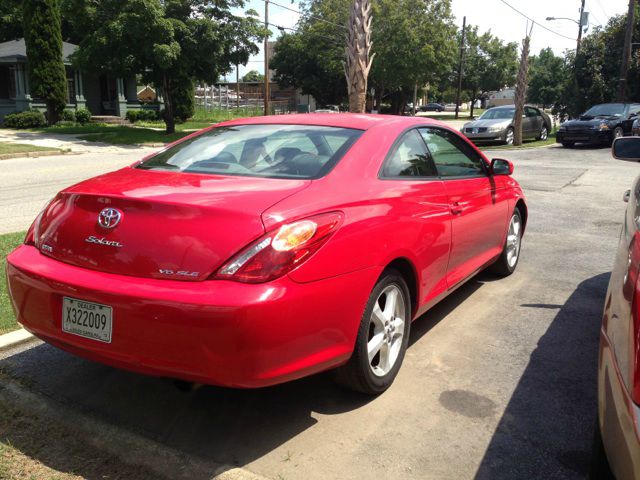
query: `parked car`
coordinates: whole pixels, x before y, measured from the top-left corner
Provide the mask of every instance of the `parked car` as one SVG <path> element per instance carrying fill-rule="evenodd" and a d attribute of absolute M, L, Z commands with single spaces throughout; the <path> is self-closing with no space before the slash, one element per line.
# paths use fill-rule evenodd
<path fill-rule="evenodd" d="M 447 103 L 449 104 L 445 104 L 445 108 L 444 110 L 448 112 L 454 112 L 456 109 L 456 104 L 454 103 Z M 460 107 L 459 110 L 461 109 Z"/>
<path fill-rule="evenodd" d="M 131 166 L 78 183 L 59 192 L 34 221 L 23 244 L 7 257 L 7 276 L 11 300 L 19 323 L 46 342 L 88 359 L 144 373 L 230 387 L 264 387 L 334 368 L 342 384 L 373 395 L 385 390 L 396 376 L 407 348 L 411 322 L 486 266 L 506 277 L 516 269 L 528 214 L 523 191 L 511 175 L 514 166 L 506 159 L 489 160 L 460 134 L 442 123 L 423 118 L 340 114 L 309 114 L 237 119 L 214 126 L 177 142 Z"/>
<path fill-rule="evenodd" d="M 624 200 L 627 204 L 619 245 L 609 283 L 600 333 L 600 346 L 598 376 L 598 417 L 595 436 L 591 478 L 607 478 L 610 469 L 618 480 L 640 479 L 640 278 L 640 225 L 638 221 L 640 214 L 640 175 L 635 180 L 631 189 L 624 194 Z M 617 138 L 612 145 L 614 158 L 640 162 L 640 137 Z"/>
<path fill-rule="evenodd" d="M 514 128 L 515 114 L 516 110 L 514 105 L 493 107 L 487 110 L 476 120 L 466 123 L 461 130 L 466 137 L 475 142 L 482 142 L 499 141 L 511 145 L 514 139 Z M 523 138 L 535 138 L 539 140 L 546 140 L 552 128 L 552 123 L 550 117 L 540 109 L 532 106 L 525 106 L 522 122 L 522 128 Z"/>
<path fill-rule="evenodd" d="M 327 105 L 327 106 L 319 108 L 315 110 L 315 113 L 338 113 L 341 111 L 340 110 L 339 106 L 335 105 Z"/>
<path fill-rule="evenodd" d="M 572 147 L 577 143 L 599 145 L 603 144 L 608 145 L 615 139 L 632 133 L 632 124 L 640 112 L 640 104 L 609 103 L 594 106 L 581 115 L 578 119 L 567 121 L 561 124 L 556 136 L 557 142 L 566 147 Z"/>
<path fill-rule="evenodd" d="M 437 103 L 429 103 L 425 105 L 421 105 L 419 108 L 419 111 L 424 112 L 434 111 L 439 112 L 443 112 L 445 109 L 445 105 Z"/>
<path fill-rule="evenodd" d="M 636 118 L 633 123 L 632 128 L 632 135 L 635 136 L 640 136 L 640 118 Z"/>

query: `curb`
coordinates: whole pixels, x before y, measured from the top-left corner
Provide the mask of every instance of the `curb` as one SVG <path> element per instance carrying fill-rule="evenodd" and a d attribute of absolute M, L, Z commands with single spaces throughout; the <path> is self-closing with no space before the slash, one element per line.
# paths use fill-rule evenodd
<path fill-rule="evenodd" d="M 43 151 L 25 152 L 21 152 L 5 154 L 0 154 L 0 160 L 4 160 L 18 158 L 33 158 L 49 156 L 63 155 L 68 153 L 70 153 L 64 150 L 57 151 Z"/>
<path fill-rule="evenodd" d="M 85 415 L 78 409 L 70 408 L 42 395 L 34 393 L 15 381 L 3 376 L 0 385 L 0 403 L 20 411 L 25 414 L 53 421 L 64 431 L 82 436 L 88 444 L 106 451 L 128 464 L 142 466 L 163 478 L 171 478 L 177 480 L 198 478 L 216 480 L 268 480 L 268 478 L 241 468 L 212 462 L 194 457 L 190 457 L 185 453 L 166 446 L 131 431 L 121 429 L 114 425 Z"/>
<path fill-rule="evenodd" d="M 34 336 L 23 328 L 12 332 L 0 335 L 0 352 L 2 352 L 24 344 L 36 341 L 37 337 Z"/>

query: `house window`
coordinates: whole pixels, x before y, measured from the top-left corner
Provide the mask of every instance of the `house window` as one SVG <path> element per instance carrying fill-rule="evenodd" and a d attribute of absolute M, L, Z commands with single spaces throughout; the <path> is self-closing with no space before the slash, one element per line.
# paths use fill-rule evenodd
<path fill-rule="evenodd" d="M 74 71 L 70 69 L 66 69 L 67 81 L 67 103 L 75 103 L 76 91 L 75 76 Z"/>
<path fill-rule="evenodd" d="M 11 66 L 0 66 L 0 99 L 14 99 L 16 95 L 15 67 Z"/>

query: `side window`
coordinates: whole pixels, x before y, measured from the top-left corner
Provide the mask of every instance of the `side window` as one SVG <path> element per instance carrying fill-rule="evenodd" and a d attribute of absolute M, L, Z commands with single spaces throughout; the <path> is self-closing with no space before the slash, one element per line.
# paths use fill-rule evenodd
<path fill-rule="evenodd" d="M 382 173 L 384 177 L 435 177 L 437 174 L 435 167 L 423 140 L 417 130 L 413 129 L 403 135 L 400 142 L 396 144 L 391 154 L 386 161 Z"/>
<path fill-rule="evenodd" d="M 525 113 L 527 117 L 535 117 L 540 116 L 539 112 L 537 110 L 530 107 L 525 107 Z"/>
<path fill-rule="evenodd" d="M 476 176 L 485 175 L 482 158 L 468 145 L 455 134 L 446 130 L 434 128 L 424 128 L 420 130 L 440 177 L 461 177 L 468 176 L 472 177 Z"/>

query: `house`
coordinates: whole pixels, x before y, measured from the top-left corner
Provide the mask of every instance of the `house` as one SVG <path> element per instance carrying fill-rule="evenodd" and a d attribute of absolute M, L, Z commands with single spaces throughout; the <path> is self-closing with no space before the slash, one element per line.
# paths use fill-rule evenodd
<path fill-rule="evenodd" d="M 70 56 L 79 46 L 63 41 L 63 56 L 67 77 L 67 108 L 73 110 L 86 108 L 95 116 L 116 116 L 124 118 L 127 110 L 143 108 L 137 97 L 137 89 L 135 75 L 124 78 L 93 72 L 81 72 L 71 65 Z M 32 96 L 28 79 L 26 47 L 24 39 L 19 39 L 0 43 L 0 121 L 9 113 L 34 109 L 46 111 L 44 102 Z M 145 108 L 160 109 L 161 99 L 153 105 L 146 104 Z"/>
<path fill-rule="evenodd" d="M 513 105 L 515 102 L 515 88 L 505 88 L 497 92 L 492 92 L 489 94 L 489 98 L 486 105 L 487 108 L 496 107 L 494 106 Z"/>

